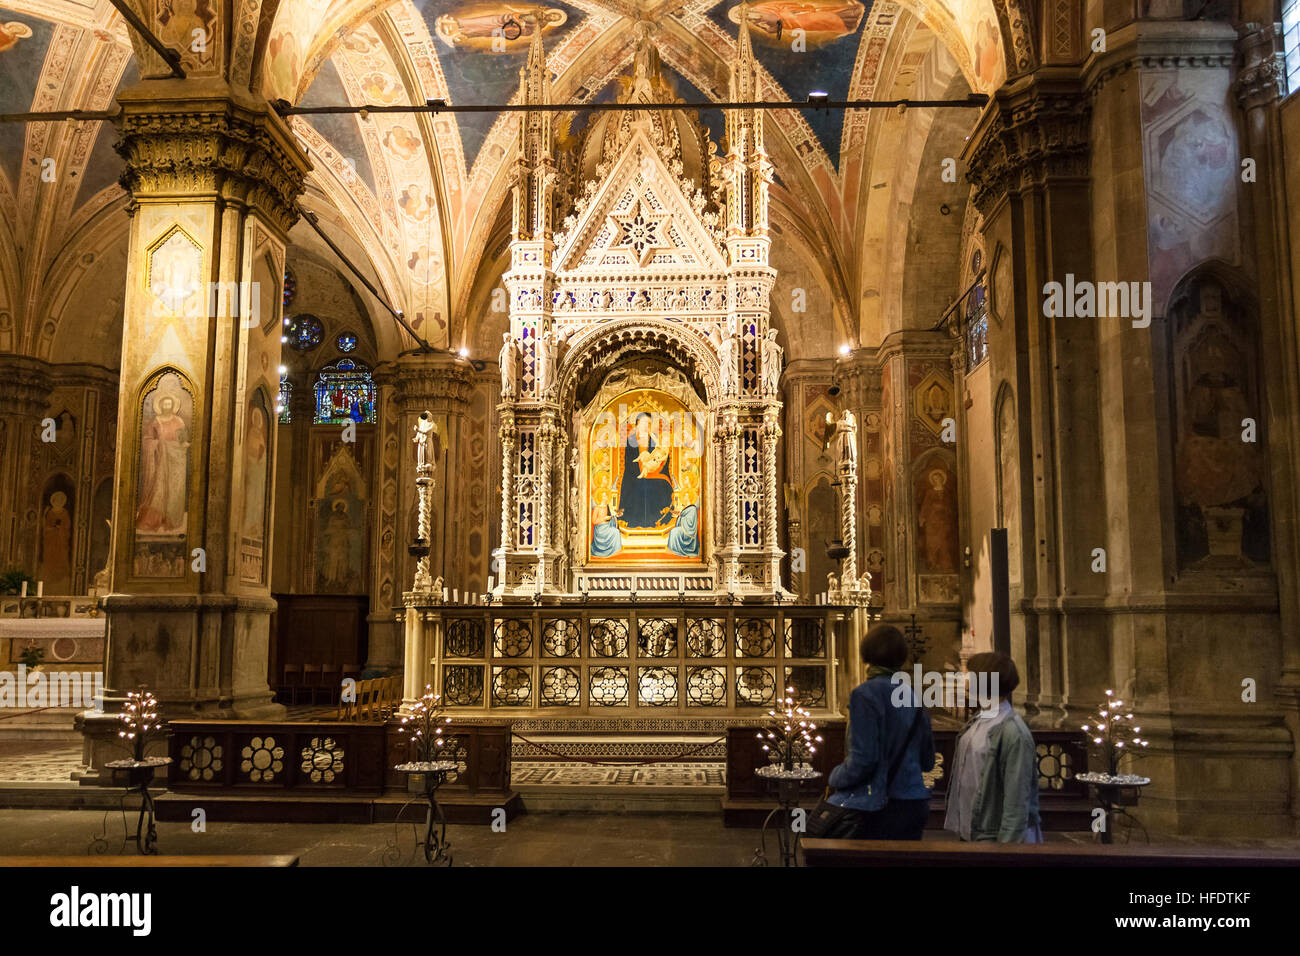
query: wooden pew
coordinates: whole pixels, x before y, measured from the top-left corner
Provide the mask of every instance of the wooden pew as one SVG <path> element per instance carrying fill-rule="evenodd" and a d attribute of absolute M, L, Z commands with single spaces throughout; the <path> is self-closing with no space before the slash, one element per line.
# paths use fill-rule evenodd
<path fill-rule="evenodd" d="M 883 841 L 804 839 L 801 843 L 806 864 L 810 867 L 954 867 L 977 866 L 1048 867 L 1300 867 L 1300 851 L 1288 849 L 1256 848 L 1214 848 L 1203 846 L 1163 845 L 1124 846 L 1054 842 L 1036 845 L 946 841 Z"/>

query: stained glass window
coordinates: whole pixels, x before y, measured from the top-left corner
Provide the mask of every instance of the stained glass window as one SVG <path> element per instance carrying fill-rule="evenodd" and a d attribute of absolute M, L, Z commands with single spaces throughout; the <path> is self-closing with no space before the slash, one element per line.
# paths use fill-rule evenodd
<path fill-rule="evenodd" d="M 279 391 L 276 409 L 278 413 L 278 420 L 280 424 L 291 424 L 290 401 L 292 390 L 292 384 L 288 381 L 287 371 L 281 374 L 279 385 Z"/>
<path fill-rule="evenodd" d="M 296 279 L 291 270 L 286 269 L 283 279 L 282 294 L 282 302 L 284 308 L 288 308 L 296 296 Z"/>
<path fill-rule="evenodd" d="M 1287 89 L 1293 93 L 1300 89 L 1300 0 L 1291 0 L 1284 7 L 1282 13 L 1283 37 L 1287 78 L 1288 82 Z"/>
<path fill-rule="evenodd" d="M 351 359 L 344 358 L 320 369 L 315 386 L 315 405 L 314 424 L 375 423 L 375 388 L 369 369 Z"/>
<path fill-rule="evenodd" d="M 320 345 L 323 338 L 323 326 L 319 319 L 309 314 L 301 314 L 288 320 L 287 333 L 286 337 L 289 345 L 299 351 L 309 351 Z"/>
<path fill-rule="evenodd" d="M 971 270 L 973 276 L 978 276 L 978 282 L 968 293 L 964 308 L 968 368 L 973 369 L 987 358 L 988 350 L 987 341 L 988 331 L 986 282 L 980 272 L 982 264 L 982 253 L 977 249 L 972 255 Z"/>
<path fill-rule="evenodd" d="M 350 332 L 344 332 L 337 337 L 336 344 L 338 351 L 345 353 L 352 353 L 356 348 L 358 343 L 357 336 Z"/>

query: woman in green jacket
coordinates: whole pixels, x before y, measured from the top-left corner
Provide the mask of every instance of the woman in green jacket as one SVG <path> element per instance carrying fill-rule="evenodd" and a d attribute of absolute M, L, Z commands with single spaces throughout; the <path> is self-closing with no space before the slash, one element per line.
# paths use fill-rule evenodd
<path fill-rule="evenodd" d="M 1023 720 L 1011 707 L 1011 696 L 1019 682 L 1018 670 L 1010 657 L 995 651 L 974 655 L 967 664 L 968 674 L 988 674 L 990 681 L 995 678 L 999 704 L 995 710 L 987 705 L 965 726 L 957 742 L 947 796 L 945 828 L 967 841 L 994 841 L 1004 843 L 1042 843 L 1038 801 L 1038 771 L 1035 741 Z M 971 686 L 990 686 L 973 680 Z"/>

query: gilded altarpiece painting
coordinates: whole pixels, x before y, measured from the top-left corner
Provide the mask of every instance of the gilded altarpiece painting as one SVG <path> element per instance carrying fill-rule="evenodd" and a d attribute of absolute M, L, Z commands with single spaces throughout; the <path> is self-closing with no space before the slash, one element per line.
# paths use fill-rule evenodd
<path fill-rule="evenodd" d="M 703 496 L 705 443 L 701 419 L 677 397 L 655 388 L 635 388 L 613 397 L 597 411 L 587 431 L 586 464 L 587 562 L 700 564 L 707 507 Z"/>

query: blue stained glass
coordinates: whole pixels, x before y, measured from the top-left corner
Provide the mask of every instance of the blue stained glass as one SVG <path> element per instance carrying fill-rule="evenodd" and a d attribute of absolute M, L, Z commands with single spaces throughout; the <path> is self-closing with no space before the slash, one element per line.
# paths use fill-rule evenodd
<path fill-rule="evenodd" d="M 340 359 L 336 363 L 322 368 L 318 374 L 314 390 L 315 404 L 314 424 L 374 423 L 376 419 L 375 398 L 375 387 L 369 370 L 349 359 Z"/>
<path fill-rule="evenodd" d="M 358 342 L 356 334 L 346 332 L 339 335 L 337 339 L 336 344 L 338 351 L 345 353 L 350 353 L 356 349 Z"/>
<path fill-rule="evenodd" d="M 288 323 L 287 336 L 288 343 L 297 351 L 308 351 L 318 346 L 322 342 L 324 329 L 322 323 L 315 316 L 308 314 L 301 314 L 290 319 Z"/>

